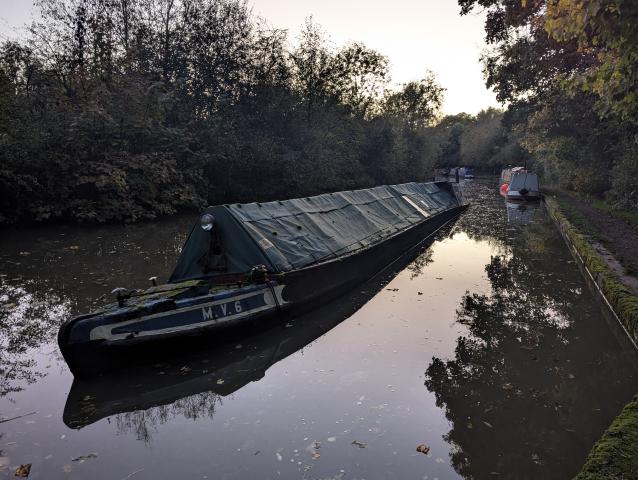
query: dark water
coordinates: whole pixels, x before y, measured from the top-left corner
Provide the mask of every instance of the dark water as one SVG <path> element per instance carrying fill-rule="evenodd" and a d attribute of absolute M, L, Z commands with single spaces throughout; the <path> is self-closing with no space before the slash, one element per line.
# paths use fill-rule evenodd
<path fill-rule="evenodd" d="M 74 382 L 54 343 L 58 325 L 65 317 L 89 310 L 98 298 L 117 286 L 144 286 L 151 275 L 167 277 L 193 218 L 189 217 L 131 227 L 24 229 L 4 232 L 0 241 L 0 418 L 24 417 L 0 423 L 0 478 L 13 478 L 17 465 L 32 463 L 31 479 L 142 479 L 175 478 L 246 479 L 289 478 L 330 479 L 569 478 L 577 471 L 593 443 L 638 388 L 638 356 L 592 296 L 560 237 L 541 209 L 506 208 L 494 182 L 466 183 L 466 193 L 474 204 L 463 217 L 386 284 L 378 278 L 333 304 L 254 336 L 159 364 L 137 367 L 90 382 Z M 415 450 L 420 443 L 430 447 L 427 456 Z"/>

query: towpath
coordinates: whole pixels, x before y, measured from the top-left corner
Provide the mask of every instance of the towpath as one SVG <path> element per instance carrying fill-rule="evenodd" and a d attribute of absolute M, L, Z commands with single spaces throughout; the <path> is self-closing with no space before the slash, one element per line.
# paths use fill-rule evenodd
<path fill-rule="evenodd" d="M 595 241 L 600 244 L 596 246 L 613 268 L 623 279 L 630 286 L 638 293 L 638 226 L 627 220 L 595 206 L 591 201 L 563 191 L 552 192 L 563 206 L 572 221 Z"/>

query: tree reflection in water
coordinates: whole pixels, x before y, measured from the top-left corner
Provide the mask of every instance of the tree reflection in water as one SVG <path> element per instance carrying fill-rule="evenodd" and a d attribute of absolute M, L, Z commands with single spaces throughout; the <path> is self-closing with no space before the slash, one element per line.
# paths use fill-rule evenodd
<path fill-rule="evenodd" d="M 223 400 L 220 395 L 211 391 L 207 391 L 179 399 L 170 404 L 162 405 L 146 409 L 122 413 L 115 416 L 116 427 L 118 434 L 134 433 L 137 439 L 149 444 L 153 433 L 159 426 L 164 424 L 176 417 L 181 417 L 192 420 L 197 420 L 203 418 L 213 419 L 217 406 L 222 406 Z"/>
<path fill-rule="evenodd" d="M 25 385 L 36 381 L 46 375 L 45 370 L 35 370 L 36 363 L 31 350 L 41 346 L 44 342 L 53 338 L 61 321 L 69 313 L 69 302 L 31 282 L 32 285 L 25 284 L 17 286 L 9 283 L 0 276 L 0 398 L 12 393 L 20 392 Z"/>
<path fill-rule="evenodd" d="M 613 353 L 619 347 L 607 330 L 595 303 L 581 301 L 582 280 L 575 268 L 561 268 L 561 262 L 572 262 L 553 226 L 545 220 L 526 227 L 513 235 L 509 231 L 500 239 L 503 246 L 485 268 L 491 287 L 489 295 L 466 292 L 456 313 L 458 321 L 467 327 L 468 334 L 458 339 L 453 360 L 433 358 L 427 369 L 425 386 L 435 394 L 437 405 L 444 408 L 452 427 L 444 438 L 453 445 L 451 460 L 456 471 L 466 478 L 571 478 L 589 449 L 634 387 L 622 381 L 623 357 Z M 609 341 L 598 350 L 585 349 L 582 345 L 595 345 Z"/>

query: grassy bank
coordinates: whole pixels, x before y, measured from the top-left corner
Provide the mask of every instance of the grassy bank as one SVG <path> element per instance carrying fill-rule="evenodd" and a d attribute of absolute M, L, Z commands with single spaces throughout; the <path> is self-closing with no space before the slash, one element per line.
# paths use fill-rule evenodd
<path fill-rule="evenodd" d="M 622 283 L 615 273 L 591 244 L 586 236 L 577 225 L 587 225 L 579 213 L 561 204 L 554 198 L 546 198 L 546 204 L 550 215 L 555 221 L 562 232 L 577 251 L 589 271 L 633 340 L 638 342 L 638 298 L 629 287 Z M 592 449 L 580 473 L 576 476 L 575 480 L 629 479 L 638 478 L 638 394 L 623 410 Z"/>
<path fill-rule="evenodd" d="M 592 449 L 583 467 L 574 480 L 585 480 L 620 479 L 626 480 L 638 478 L 638 394 L 623 410 Z"/>

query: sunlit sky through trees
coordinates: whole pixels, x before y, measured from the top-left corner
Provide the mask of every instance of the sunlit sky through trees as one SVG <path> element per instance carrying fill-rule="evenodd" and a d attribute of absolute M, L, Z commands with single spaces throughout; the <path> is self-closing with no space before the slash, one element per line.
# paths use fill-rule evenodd
<path fill-rule="evenodd" d="M 494 94 L 485 88 L 479 57 L 484 45 L 483 14 L 471 14 L 461 18 L 456 0 L 324 0 L 312 2 L 301 2 L 297 0 L 252 0 L 253 12 L 265 19 L 271 27 L 287 29 L 293 42 L 305 19 L 311 15 L 333 42 L 338 45 L 351 41 L 360 41 L 389 57 L 393 84 L 398 84 L 422 77 L 426 69 L 432 70 L 442 85 L 447 89 L 443 109 L 446 114 L 465 112 L 474 114 L 484 108 L 498 105 Z M 0 0 L 0 39 L 15 38 L 21 34 L 20 27 L 32 18 L 32 0 Z"/>

